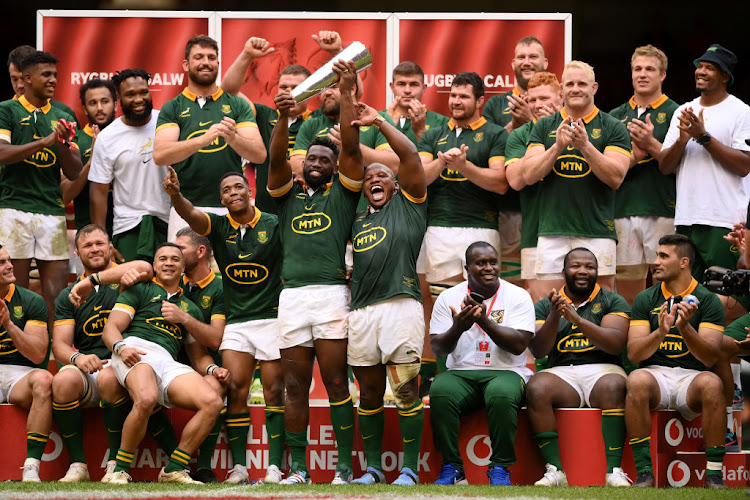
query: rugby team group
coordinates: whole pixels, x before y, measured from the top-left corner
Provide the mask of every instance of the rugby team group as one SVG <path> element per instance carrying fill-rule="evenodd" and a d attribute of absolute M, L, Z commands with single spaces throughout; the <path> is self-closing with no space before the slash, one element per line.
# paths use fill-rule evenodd
<path fill-rule="evenodd" d="M 184 483 L 218 482 L 210 464 L 221 428 L 226 430 L 233 463 L 224 483 L 248 484 L 247 435 L 251 423 L 247 397 L 259 366 L 270 458 L 264 483 L 305 484 L 311 482 L 306 457 L 310 388 L 316 359 L 328 396 L 338 455 L 333 485 L 385 483 L 381 462 L 386 384 L 398 411 L 404 459 L 395 485 L 416 485 L 425 406 L 429 403 L 433 442 L 443 458 L 437 485 L 467 482 L 458 443 L 460 417 L 485 407 L 492 447 L 487 474 L 491 485 L 510 485 L 519 408 L 525 407 L 546 471 L 536 485 L 565 486 L 554 408 L 601 407 L 608 486 L 653 486 L 650 411 L 673 408 L 689 420 L 701 414 L 706 450 L 705 486 L 721 489 L 724 453 L 739 448 L 731 423 L 732 406 L 743 402 L 738 357 L 750 354 L 748 297 L 717 295 L 699 283 L 706 267 L 743 268 L 750 173 L 750 108 L 729 92 L 737 59 L 725 46 L 713 45 L 695 60 L 696 99 L 680 106 L 662 93 L 668 64 L 665 53 L 651 44 L 635 48 L 631 61 L 633 96 L 607 114 L 594 105 L 599 86 L 592 66 L 574 59 L 559 76 L 548 72 L 543 43 L 532 35 L 517 41 L 511 63 L 516 83 L 511 91 L 487 99 L 482 76 L 467 70 L 451 80 L 447 117 L 425 108 L 424 72 L 417 62 L 403 61 L 392 70 L 393 103 L 380 112 L 361 101 L 364 83 L 353 62 L 337 59 L 343 41 L 335 30 L 311 35 L 332 58 L 338 86 L 323 91 L 315 112 L 291 94 L 311 73 L 296 63 L 280 71 L 273 108 L 250 100 L 239 91 L 275 44 L 258 37 L 249 38 L 218 86 L 219 46 L 202 34 L 187 41 L 183 64 L 189 85 L 159 110 L 153 109 L 147 68 L 122 69 L 109 80 L 93 79 L 80 86 L 80 102 L 89 123 L 77 125 L 74 111 L 54 99 L 58 59 L 26 45 L 12 51 L 7 62 L 15 97 L 0 104 L 0 379 L 1 399 L 29 410 L 23 481 L 39 481 L 40 462 L 54 419 L 71 461 L 63 482 L 87 481 L 82 408 L 100 406 L 111 450 L 103 482 L 128 484 L 130 465 L 147 430 L 170 458 L 158 481 Z M 163 409 L 171 406 L 195 411 L 178 437 Z M 368 466 L 355 478 L 351 459 L 358 429 Z M 630 479 L 620 467 L 628 433 L 638 477 Z M 75 214 L 74 256 L 69 251 L 64 207 L 72 202 Z M 41 296 L 29 289 L 33 265 L 38 270 Z M 351 371 L 360 387 L 356 409 L 350 387 Z M 51 350 L 60 368 L 54 376 L 47 369 Z M 251 192 L 246 170 L 253 169 L 258 190 Z M 78 279 L 69 284 L 69 267 L 77 268 Z"/>

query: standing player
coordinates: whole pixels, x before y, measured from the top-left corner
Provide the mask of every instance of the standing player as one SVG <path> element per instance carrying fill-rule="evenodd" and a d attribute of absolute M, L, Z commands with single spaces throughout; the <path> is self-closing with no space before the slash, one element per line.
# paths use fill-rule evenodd
<path fill-rule="evenodd" d="M 21 67 L 25 88 L 24 95 L 17 100 L 9 100 L 0 104 L 0 163 L 3 167 L 3 185 L 0 194 L 0 239 L 13 257 L 19 286 L 28 287 L 32 257 L 36 260 L 41 280 L 42 292 L 48 311 L 48 317 L 53 318 L 55 298 L 67 284 L 69 250 L 60 182 L 61 171 L 70 179 L 77 179 L 81 169 L 80 153 L 74 143 L 70 143 L 75 133 L 61 124 L 60 120 L 75 122 L 75 117 L 52 106 L 49 102 L 54 93 L 57 81 L 57 58 L 46 52 L 37 51 L 24 59 Z"/>
<path fill-rule="evenodd" d="M 663 51 L 651 45 L 635 48 L 631 61 L 631 71 L 634 94 L 629 101 L 611 111 L 611 115 L 627 124 L 633 145 L 633 153 L 627 175 L 615 195 L 615 225 L 618 236 L 616 285 L 618 292 L 631 304 L 637 294 L 645 288 L 649 266 L 654 258 L 658 240 L 662 235 L 674 233 L 675 180 L 674 175 L 662 175 L 659 171 L 659 158 L 663 155 L 661 148 L 673 114 L 678 105 L 662 92 L 662 85 L 666 76 L 667 58 Z"/>
<path fill-rule="evenodd" d="M 112 243 L 126 261 L 137 259 L 151 261 L 157 246 L 165 241 L 169 211 L 169 199 L 158 186 L 166 172 L 166 168 L 157 166 L 153 159 L 153 148 L 157 119 L 160 111 L 153 110 L 152 100 L 148 85 L 150 75 L 143 69 L 125 69 L 111 78 L 118 91 L 123 116 L 117 119 L 98 135 L 89 173 L 92 223 L 105 228 L 110 185 L 114 180 L 113 195 L 114 214 Z"/>
<path fill-rule="evenodd" d="M 621 355 L 627 339 L 629 306 L 621 296 L 603 289 L 597 283 L 597 264 L 595 255 L 586 248 L 577 248 L 570 251 L 563 259 L 564 288 L 535 304 L 537 330 L 529 346 L 536 359 L 549 356 L 548 368 L 535 374 L 528 383 L 526 395 L 530 421 L 539 450 L 546 463 L 546 473 L 534 484 L 540 486 L 564 486 L 568 483 L 561 463 L 554 409 L 563 407 L 572 408 L 589 407 L 602 409 L 602 429 L 607 463 L 606 486 L 627 487 L 631 482 L 621 467 L 625 433 L 625 372 L 622 367 Z"/>
<path fill-rule="evenodd" d="M 633 486 L 652 487 L 654 482 L 650 452 L 651 410 L 675 409 L 686 419 L 691 420 L 702 414 L 702 425 L 706 448 L 705 486 L 711 488 L 726 488 L 722 476 L 723 459 L 725 454 L 724 437 L 724 421 L 721 380 L 708 370 L 717 360 L 724 328 L 723 308 L 719 299 L 696 281 L 691 275 L 695 250 L 693 242 L 685 235 L 667 235 L 660 239 L 654 271 L 654 278 L 662 282 L 638 294 L 633 305 L 627 347 L 628 358 L 642 367 L 628 375 L 625 416 L 638 478 Z M 697 298 L 694 303 L 682 300 L 689 294 Z"/>
<path fill-rule="evenodd" d="M 154 147 L 154 160 L 159 165 L 173 165 L 182 183 L 186 198 L 203 210 L 227 214 L 214 190 L 205 187 L 215 185 L 224 174 L 230 172 L 242 172 L 242 158 L 254 163 L 263 163 L 266 158 L 266 151 L 259 133 L 253 112 L 247 102 L 240 98 L 224 92 L 216 83 L 219 64 L 218 55 L 219 51 L 217 42 L 204 34 L 190 38 L 186 45 L 183 67 L 188 76 L 188 87 L 180 94 L 165 105 L 159 117 Z M 167 240 L 173 241 L 177 231 L 186 224 L 171 210 Z"/>
<path fill-rule="evenodd" d="M 25 94 L 26 85 L 25 85 L 22 71 L 24 59 L 36 52 L 34 47 L 27 45 L 21 45 L 12 50 L 9 54 L 7 64 L 10 80 L 14 93 L 13 100 L 17 100 Z M 49 102 L 52 106 L 74 117 L 76 116 L 73 110 L 63 103 L 50 98 Z"/>
<path fill-rule="evenodd" d="M 598 278 L 601 285 L 610 290 L 614 288 L 616 235 L 614 225 L 614 192 L 624 179 L 630 161 L 631 143 L 626 127 L 620 122 L 597 108 L 594 102 L 594 96 L 598 88 L 592 66 L 579 61 L 570 61 L 561 75 L 565 107 L 553 115 L 539 119 L 531 133 L 527 152 L 524 158 L 524 179 L 530 185 L 544 180 L 541 184 L 540 220 L 538 233 L 536 269 L 537 279 L 546 281 L 545 295 L 565 284 L 560 272 L 564 255 L 573 248 L 582 246 L 591 250 L 599 262 Z"/>
<path fill-rule="evenodd" d="M 311 142 L 304 160 L 304 187 L 293 182 L 292 167 L 286 155 L 288 140 L 288 110 L 297 105 L 289 92 L 281 92 L 274 98 L 280 114 L 271 141 L 268 191 L 276 198 L 279 208 L 279 225 L 284 258 L 282 272 L 284 287 L 279 298 L 279 322 L 281 355 L 287 398 L 285 423 L 292 464 L 290 476 L 282 482 L 286 484 L 309 483 L 306 459 L 307 431 L 309 416 L 309 391 L 314 360 L 316 355 L 331 407 L 331 417 L 338 448 L 338 462 L 333 484 L 349 483 L 352 473 L 351 458 L 354 436 L 354 414 L 347 376 L 347 317 L 349 310 L 349 292 L 346 285 L 345 251 L 361 190 L 363 173 L 362 162 L 343 161 L 336 175 L 338 148 L 326 138 L 318 138 Z M 352 100 L 356 74 L 354 64 L 337 61 L 333 68 L 340 80 L 339 89 L 344 97 Z M 315 258 L 315 266 L 305 261 L 308 256 Z"/>
<path fill-rule="evenodd" d="M 247 179 L 241 173 L 227 173 L 220 181 L 219 190 L 222 204 L 229 210 L 226 216 L 203 212 L 191 204 L 180 192 L 180 185 L 175 172 L 171 168 L 163 184 L 177 212 L 197 233 L 206 235 L 215 250 L 215 258 L 225 278 L 223 282 L 227 321 L 220 347 L 223 365 L 232 375 L 229 390 L 226 423 L 234 465 L 225 482 L 246 484 L 249 480 L 246 464 L 246 449 L 250 418 L 247 402 L 249 389 L 256 363 L 260 361 L 266 410 L 266 424 L 269 440 L 270 457 L 265 482 L 278 483 L 282 478 L 280 469 L 284 446 L 284 416 L 283 389 L 279 348 L 279 328 L 277 319 L 281 286 L 281 252 L 277 216 L 263 213 L 252 205 Z"/>
<path fill-rule="evenodd" d="M 0 402 L 13 404 L 28 410 L 26 431 L 27 441 L 27 457 L 23 465 L 22 482 L 40 482 L 39 470 L 52 422 L 52 399 L 51 394 L 52 376 L 48 371 L 37 367 L 47 358 L 49 340 L 47 329 L 48 320 L 46 308 L 43 299 L 38 295 L 16 284 L 11 258 L 7 250 L 0 245 L 0 296 L 4 298 L 0 303 L 0 371 L 3 383 L 0 387 Z"/>
<path fill-rule="evenodd" d="M 349 318 L 349 337 L 348 360 L 360 385 L 359 421 L 368 465 L 366 473 L 353 483 L 368 484 L 385 482 L 381 467 L 382 440 L 384 431 L 383 400 L 386 376 L 391 386 L 399 416 L 404 452 L 403 467 L 395 485 L 418 485 L 418 463 L 424 416 L 423 404 L 418 394 L 418 378 L 421 352 L 424 341 L 424 323 L 420 289 L 416 269 L 416 262 L 426 226 L 426 184 L 423 168 L 415 145 L 403 134 L 399 132 L 372 108 L 359 103 L 359 117 L 352 100 L 344 99 L 342 103 L 342 139 L 341 164 L 362 163 L 359 141 L 359 126 L 374 126 L 383 133 L 400 159 L 398 183 L 389 167 L 379 164 L 372 164 L 366 168 L 363 183 L 364 196 L 369 203 L 366 212 L 357 216 L 351 231 L 353 249 L 352 308 Z"/>

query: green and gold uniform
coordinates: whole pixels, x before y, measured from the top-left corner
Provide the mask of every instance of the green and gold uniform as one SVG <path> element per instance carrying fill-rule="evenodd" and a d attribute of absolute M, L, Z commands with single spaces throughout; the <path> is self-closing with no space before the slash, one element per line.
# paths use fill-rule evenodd
<path fill-rule="evenodd" d="M 675 174 L 664 175 L 659 172 L 658 163 L 652 156 L 648 155 L 629 170 L 623 182 L 616 192 L 615 197 L 615 218 L 635 216 L 656 216 L 674 218 L 676 194 Z M 646 115 L 650 115 L 654 127 L 653 134 L 655 139 L 661 143 L 664 141 L 673 114 L 679 105 L 670 99 L 663 93 L 660 98 L 653 102 L 641 113 L 638 108 L 634 98 L 609 112 L 614 117 L 627 124 L 635 118 L 646 122 Z"/>
<path fill-rule="evenodd" d="M 187 89 L 164 105 L 159 114 L 157 124 L 157 131 L 169 127 L 180 127 L 179 141 L 183 141 L 205 134 L 212 125 L 221 122 L 224 117 L 232 118 L 236 123 L 236 128 L 257 127 L 255 117 L 249 104 L 242 98 L 226 93 L 220 88 L 205 100 L 205 104 L 201 107 L 198 101 L 198 97 Z M 219 136 L 208 146 L 173 166 L 180 180 L 183 195 L 196 206 L 205 207 L 222 207 L 218 190 L 205 188 L 218 184 L 218 180 L 227 172 L 242 172 L 242 157 L 228 145 L 223 137 Z"/>
<path fill-rule="evenodd" d="M 653 365 L 682 368 L 703 371 L 711 369 L 693 356 L 677 328 L 673 326 L 662 341 L 654 354 L 640 363 L 641 367 Z M 693 294 L 700 302 L 698 309 L 693 315 L 689 322 L 697 332 L 701 328 L 708 328 L 724 332 L 724 310 L 721 302 L 716 295 L 692 279 L 690 286 L 681 295 Z M 653 286 L 636 295 L 633 305 L 630 326 L 648 326 L 651 332 L 659 328 L 659 313 L 663 304 L 673 296 L 662 283 Z"/>
<path fill-rule="evenodd" d="M 210 213 L 205 214 L 210 224 L 205 235 L 209 240 L 214 251 L 214 256 L 221 270 L 227 324 L 256 320 L 276 318 L 278 314 L 278 299 L 281 287 L 282 257 L 278 218 L 274 215 L 265 213 L 256 208 L 254 218 L 244 229 L 244 237 L 242 225 L 235 221 L 230 214 L 223 216 Z"/>
<path fill-rule="evenodd" d="M 549 367 L 606 363 L 622 366 L 621 354 L 609 354 L 603 351 L 585 336 L 576 325 L 572 325 L 565 317 L 560 316 L 555 344 L 549 354 Z M 603 289 L 597 284 L 588 299 L 575 310 L 580 317 L 597 325 L 601 325 L 602 319 L 609 314 L 630 318 L 630 308 L 624 298 L 617 294 Z M 550 311 L 550 298 L 545 298 L 535 304 L 536 321 L 537 325 L 544 323 L 549 315 Z M 559 293 L 570 303 L 570 300 L 566 295 L 564 286 Z"/>
<path fill-rule="evenodd" d="M 111 359 L 111 353 L 102 340 L 102 333 L 112 308 L 118 300 L 120 284 L 104 285 L 98 285 L 94 290 L 79 307 L 75 307 L 68 298 L 73 286 L 86 277 L 80 276 L 76 281 L 61 292 L 56 299 L 55 308 L 55 326 L 62 325 L 74 325 L 74 335 L 73 344 L 78 351 L 84 354 L 96 354 L 101 360 Z"/>
<path fill-rule="evenodd" d="M 50 148 L 45 148 L 32 156 L 16 163 L 3 166 L 3 185 L 0 194 L 0 208 L 10 208 L 26 212 L 48 215 L 64 216 L 64 208 L 60 184 L 61 178 L 61 169 L 58 156 L 60 147 L 68 147 L 57 142 Z M 62 111 L 48 103 L 38 111 L 23 95 L 19 100 L 10 100 L 0 103 L 0 136 L 10 137 L 10 145 L 23 145 L 43 138 L 51 134 L 60 119 L 75 121 L 75 116 Z"/>
<path fill-rule="evenodd" d="M 264 163 L 255 165 L 256 173 L 256 179 L 255 206 L 264 212 L 275 214 L 277 209 L 276 205 L 267 190 L 268 170 L 270 159 L 270 155 L 268 155 Z M 269 150 L 271 135 L 278 119 L 278 111 L 265 105 L 257 103 L 251 103 L 262 140 L 267 151 Z M 298 132 L 304 121 L 308 119 L 312 113 L 306 110 L 302 115 L 298 116 L 294 122 L 289 125 L 289 146 L 288 155 L 292 153 Z"/>
<path fill-rule="evenodd" d="M 482 115 L 484 117 L 490 122 L 502 127 L 504 127 L 511 122 L 513 117 L 508 104 L 508 97 L 512 95 L 519 97 L 521 93 L 514 87 L 511 91 L 498 95 L 492 97 L 487 100 L 483 110 Z"/>
<path fill-rule="evenodd" d="M 70 107 L 63 103 L 54 99 L 49 99 L 49 103 L 52 107 L 57 109 L 68 114 L 76 119 L 76 114 Z M 19 99 L 15 94 L 11 100 L 17 100 Z"/>
<path fill-rule="evenodd" d="M 90 210 L 90 183 L 87 181 L 80 193 L 73 199 L 75 218 L 75 225 L 78 230 L 91 223 Z M 93 131 L 91 125 L 87 124 L 83 129 L 79 129 L 73 141 L 76 143 L 81 153 L 81 160 L 84 165 L 91 160 L 93 136 Z M 106 223 L 106 229 L 108 234 L 112 235 L 113 217 L 113 202 L 112 191 L 110 187 L 108 197 Z"/>
<path fill-rule="evenodd" d="M 10 284 L 8 292 L 4 298 L 9 312 L 10 319 L 21 331 L 28 324 L 47 328 L 48 315 L 45 303 L 41 296 L 25 288 Z M 47 359 L 38 365 L 21 354 L 14 344 L 7 330 L 0 325 L 0 365 L 18 365 L 32 367 L 46 367 Z"/>
<path fill-rule="evenodd" d="M 616 239 L 614 220 L 615 191 L 594 175 L 588 162 L 580 151 L 569 145 L 566 149 L 556 160 L 552 170 L 541 182 L 540 213 L 545 215 L 539 219 L 539 236 L 562 235 L 589 238 L 607 238 Z M 631 143 L 629 134 L 623 123 L 595 107 L 583 120 L 591 144 L 602 153 L 616 151 L 629 157 L 631 153 Z M 529 140 L 529 148 L 544 146 L 547 150 L 556 142 L 556 131 L 560 124 L 568 115 L 565 108 L 553 115 L 540 118 L 533 128 Z"/>
<path fill-rule="evenodd" d="M 741 341 L 746 340 L 748 333 L 745 329 L 746 327 L 750 327 L 750 314 L 745 314 L 726 327 L 724 334 L 736 340 Z M 741 355 L 741 359 L 750 360 L 750 356 Z"/>
<path fill-rule="evenodd" d="M 316 116 L 311 117 L 301 125 L 297 134 L 293 150 L 291 151 L 290 156 L 301 155 L 306 155 L 307 151 L 311 142 L 318 137 L 326 137 L 330 129 L 334 128 L 338 124 L 337 120 L 327 115 L 321 113 Z M 390 148 L 387 140 L 377 128 L 372 126 L 360 127 L 360 144 L 376 150 L 386 149 Z M 394 125 L 392 118 L 385 116 L 386 120 L 392 125 Z"/>
<path fill-rule="evenodd" d="M 191 301 L 183 296 L 183 292 L 181 288 L 171 297 L 155 278 L 150 282 L 137 284 L 123 292 L 119 297 L 113 309 L 117 309 L 130 312 L 133 316 L 130 324 L 122 334 L 123 338 L 134 336 L 154 343 L 166 349 L 172 357 L 176 360 L 183 342 L 183 338 L 189 333 L 182 324 L 174 324 L 164 319 L 161 312 L 162 302 L 167 301 L 177 305 L 197 320 L 202 321 L 203 316 L 199 308 Z"/>
<path fill-rule="evenodd" d="M 520 249 L 537 247 L 538 229 L 540 214 L 539 204 L 540 204 L 539 194 L 541 183 L 536 183 L 530 186 L 526 186 L 518 193 L 520 204 L 520 210 L 523 214 L 521 232 Z M 533 122 L 529 122 L 514 130 L 509 136 L 506 145 L 506 156 L 505 167 L 521 159 L 525 155 L 530 134 L 535 122 Z"/>
<path fill-rule="evenodd" d="M 357 216 L 352 227 L 351 239 L 353 247 L 352 303 L 351 310 L 358 309 L 398 295 L 408 295 L 422 302 L 419 281 L 416 271 L 416 263 L 426 228 L 427 207 L 426 196 L 421 199 L 415 199 L 402 190 L 395 192 L 388 204 L 378 211 L 368 211 Z"/>
<path fill-rule="evenodd" d="M 213 319 L 217 319 L 226 320 L 222 279 L 212 272 L 205 279 L 194 284 L 190 282 L 186 275 L 183 275 L 182 286 L 184 296 L 189 299 L 200 308 L 202 315 L 201 321 L 209 325 Z M 217 350 L 211 349 L 207 349 L 215 364 L 222 366 L 221 353 Z M 185 365 L 192 365 L 186 353 L 183 348 L 177 360 Z"/>
<path fill-rule="evenodd" d="M 405 135 L 417 146 L 419 142 L 412 128 L 411 119 L 407 117 L 402 121 L 401 116 L 397 114 L 395 117 L 390 116 L 385 109 L 378 113 L 386 119 L 390 118 L 394 127 Z M 425 119 L 425 133 L 433 128 L 438 128 L 448 123 L 449 118 L 445 116 L 427 109 Z"/>
<path fill-rule="evenodd" d="M 284 258 L 282 275 L 285 289 L 311 285 L 341 285 L 346 283 L 346 268 L 344 259 L 345 247 L 350 237 L 352 224 L 356 214 L 355 210 L 361 194 L 362 182 L 349 179 L 340 174 L 336 174 L 330 183 L 309 194 L 306 189 L 291 181 L 286 185 L 270 193 L 275 198 L 279 208 L 279 226 Z M 310 264 L 314 258 L 314 265 Z"/>
<path fill-rule="evenodd" d="M 428 210 L 428 226 L 485 228 L 497 230 L 497 217 L 500 195 L 483 189 L 467 179 L 461 173 L 446 168 L 428 188 L 429 203 Z M 479 168 L 489 168 L 489 164 L 497 161 L 504 162 L 507 133 L 503 128 L 490 123 L 485 118 L 481 118 L 464 129 L 456 138 L 456 125 L 452 119 L 442 127 L 431 129 L 425 133 L 418 147 L 420 156 L 433 160 L 439 152 L 445 152 L 453 148 L 459 148 L 464 144 L 468 146 L 467 160 Z"/>

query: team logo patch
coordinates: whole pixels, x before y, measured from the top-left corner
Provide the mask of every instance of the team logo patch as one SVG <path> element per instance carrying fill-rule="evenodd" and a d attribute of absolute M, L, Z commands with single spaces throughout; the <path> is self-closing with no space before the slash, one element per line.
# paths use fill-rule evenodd
<path fill-rule="evenodd" d="M 552 130 L 548 135 L 548 137 L 552 138 L 556 138 L 557 134 L 557 130 Z"/>
<path fill-rule="evenodd" d="M 113 290 L 118 290 L 120 286 L 119 284 L 111 284 L 110 283 L 109 288 Z"/>
<path fill-rule="evenodd" d="M 593 139 L 597 139 L 601 137 L 601 129 L 593 129 L 591 135 L 591 136 Z"/>
<path fill-rule="evenodd" d="M 23 310 L 22 306 L 14 306 L 14 308 L 13 313 L 16 318 L 20 318 L 19 319 L 23 317 Z"/>
<path fill-rule="evenodd" d="M 427 125 L 425 125 L 425 130 L 429 130 L 430 129 L 430 125 L 425 124 Z"/>
<path fill-rule="evenodd" d="M 479 132 L 475 134 L 473 139 L 474 141 L 474 142 L 478 143 L 484 140 L 484 134 L 483 132 Z"/>
<path fill-rule="evenodd" d="M 189 306 L 188 308 L 188 303 L 184 301 L 180 301 L 180 307 L 183 311 L 188 312 Z"/>
<path fill-rule="evenodd" d="M 204 309 L 206 309 L 210 307 L 211 303 L 211 296 L 202 296 L 200 306 Z"/>
<path fill-rule="evenodd" d="M 268 238 L 267 231 L 259 231 L 258 234 L 257 238 L 259 243 L 264 244 L 268 241 Z"/>
<path fill-rule="evenodd" d="M 595 303 L 592 307 L 592 311 L 595 315 L 596 314 L 600 313 L 602 309 L 601 304 L 602 303 Z"/>
<path fill-rule="evenodd" d="M 227 114 L 231 112 L 231 106 L 227 104 L 223 104 L 225 105 L 222 105 L 222 112 L 225 114 Z"/>
<path fill-rule="evenodd" d="M 20 125 L 30 125 L 30 120 L 31 116 L 29 114 L 29 116 L 22 118 L 19 122 Z"/>
<path fill-rule="evenodd" d="M 490 319 L 491 319 L 497 323 L 500 324 L 502 323 L 504 315 L 504 310 L 494 310 L 490 312 Z"/>
<path fill-rule="evenodd" d="M 657 123 L 662 124 L 666 122 L 666 113 L 658 113 L 656 119 Z"/>
<path fill-rule="evenodd" d="M 360 132 L 365 133 L 363 132 L 367 132 L 370 128 L 370 126 L 360 126 Z"/>
<path fill-rule="evenodd" d="M 191 111 L 189 107 L 188 107 L 180 113 L 180 117 L 189 117 L 190 115 L 190 111 Z"/>

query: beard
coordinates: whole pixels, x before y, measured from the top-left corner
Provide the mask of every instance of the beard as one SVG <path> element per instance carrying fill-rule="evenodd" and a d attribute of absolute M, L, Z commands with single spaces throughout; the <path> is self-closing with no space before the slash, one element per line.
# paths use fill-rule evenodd
<path fill-rule="evenodd" d="M 145 108 L 143 112 L 137 113 L 132 110 L 132 107 L 121 106 L 123 114 L 128 120 L 135 122 L 140 122 L 145 120 L 150 116 L 153 109 L 153 105 L 151 100 L 145 101 Z"/>
<path fill-rule="evenodd" d="M 188 72 L 188 76 L 191 81 L 201 86 L 208 86 L 214 83 L 218 75 L 218 71 L 213 71 L 212 67 L 207 69 L 212 69 L 212 73 L 209 75 L 204 75 L 199 72 L 207 67 L 203 66 L 197 68 L 195 69 L 197 70 Z"/>
<path fill-rule="evenodd" d="M 590 278 L 585 286 L 580 286 L 576 283 L 576 279 L 574 275 L 569 275 L 565 274 L 565 285 L 567 290 L 573 295 L 580 297 L 588 297 L 593 291 L 596 285 L 596 277 Z"/>
<path fill-rule="evenodd" d="M 91 125 L 96 125 L 98 126 L 100 130 L 102 130 L 112 123 L 114 121 L 115 117 L 114 112 L 113 114 L 109 116 L 102 122 L 97 122 L 95 118 L 90 115 L 87 114 L 87 117 Z"/>

